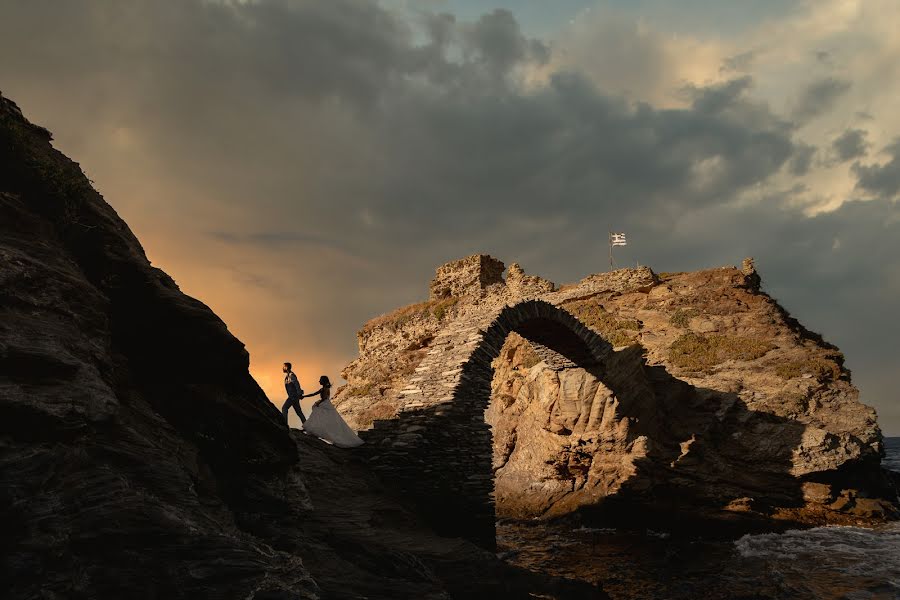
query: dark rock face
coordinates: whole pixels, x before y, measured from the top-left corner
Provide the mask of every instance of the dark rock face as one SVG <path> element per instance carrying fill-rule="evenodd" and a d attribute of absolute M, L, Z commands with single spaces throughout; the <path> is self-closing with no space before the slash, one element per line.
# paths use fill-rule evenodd
<path fill-rule="evenodd" d="M 278 413 L 248 373 L 248 352 L 205 305 L 181 293 L 170 277 L 150 265 L 136 237 L 86 181 L 78 166 L 50 147 L 48 132 L 26 122 L 14 104 L 2 98 L 0 113 L 0 421 L 2 425 L 0 484 L 5 586 L 13 597 L 32 597 L 43 591 L 51 597 L 246 597 L 280 590 L 295 598 L 315 597 L 316 586 L 296 555 L 272 549 L 278 538 L 256 539 L 275 531 L 290 535 L 281 520 L 310 502 L 296 470 L 297 452 Z"/>
<path fill-rule="evenodd" d="M 530 589 L 565 590 L 567 597 L 599 597 L 595 588 L 571 587 L 524 575 L 467 542 L 438 538 L 397 502 L 386 496 L 353 455 L 310 439 L 293 440 L 280 415 L 248 373 L 248 353 L 206 305 L 181 293 L 171 277 L 150 265 L 136 237 L 84 177 L 78 165 L 50 147 L 50 133 L 26 121 L 15 104 L 0 96 L 0 532 L 0 582 L 5 598 L 356 598 L 442 598 L 497 593 L 524 598 Z M 304 480 L 315 481 L 312 495 Z"/>

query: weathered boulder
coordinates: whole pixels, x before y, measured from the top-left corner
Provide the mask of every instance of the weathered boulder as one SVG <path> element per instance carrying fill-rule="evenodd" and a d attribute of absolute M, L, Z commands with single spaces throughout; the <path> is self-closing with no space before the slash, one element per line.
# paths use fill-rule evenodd
<path fill-rule="evenodd" d="M 480 293 L 440 297 L 450 303 L 440 315 L 420 310 L 414 323 L 403 318 L 406 308 L 368 323 L 361 334 L 360 356 L 343 372 L 349 383 L 336 398 L 340 411 L 361 430 L 378 424 L 370 438 L 390 444 L 392 418 L 401 423 L 426 409 L 447 412 L 428 392 L 466 384 L 456 374 L 482 351 L 494 356 L 490 403 L 483 415 L 493 432 L 494 489 L 497 515 L 518 517 L 557 516 L 622 500 L 637 505 L 710 513 L 739 513 L 767 520 L 801 523 L 871 522 L 896 516 L 896 495 L 879 466 L 883 450 L 874 410 L 860 402 L 839 350 L 802 326 L 764 292 L 752 258 L 741 266 L 658 275 L 646 267 L 595 274 L 561 288 L 512 268 L 505 281 L 478 288 Z M 545 348 L 511 332 L 499 352 L 487 345 L 485 315 L 535 299 L 565 310 L 614 347 L 600 366 L 547 364 Z M 494 258 L 476 256 L 439 267 L 440 281 L 451 281 L 460 264 L 465 281 L 496 280 Z M 411 348 L 416 356 L 398 372 L 387 368 Z M 410 447 L 408 457 L 442 442 L 426 439 Z M 442 402 L 468 402 L 466 392 L 456 392 Z M 491 265 L 490 273 L 472 273 L 473 265 Z M 472 348 L 471 353 L 445 350 L 455 344 Z M 840 498 L 866 497 L 866 502 L 835 502 Z M 441 368 L 441 355 L 456 363 Z"/>

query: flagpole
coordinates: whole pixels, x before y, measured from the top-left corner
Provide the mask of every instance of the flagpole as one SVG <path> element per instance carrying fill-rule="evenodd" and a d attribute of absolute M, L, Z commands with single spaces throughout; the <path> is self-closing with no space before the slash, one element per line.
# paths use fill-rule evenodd
<path fill-rule="evenodd" d="M 608 233 L 609 251 L 609 255 L 610 271 L 614 270 L 613 269 L 613 265 L 612 244 L 612 234 L 611 229 Z"/>
<path fill-rule="evenodd" d="M 627 245 L 625 233 L 623 232 L 617 232 L 615 233 L 610 230 L 608 233 L 609 235 L 609 249 L 610 271 L 614 270 L 616 266 L 614 258 L 613 249 L 614 246 L 623 246 Z"/>

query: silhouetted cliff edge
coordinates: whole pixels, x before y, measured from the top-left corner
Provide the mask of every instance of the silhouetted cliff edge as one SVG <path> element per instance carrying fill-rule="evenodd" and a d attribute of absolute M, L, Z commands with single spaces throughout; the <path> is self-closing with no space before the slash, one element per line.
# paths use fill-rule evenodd
<path fill-rule="evenodd" d="M 533 590 L 570 597 L 602 597 L 594 588 L 544 579 L 513 569 L 468 542 L 438 538 L 382 490 L 362 462 L 317 441 L 291 434 L 248 371 L 248 353 L 206 305 L 181 293 L 171 278 L 148 262 L 140 243 L 73 162 L 51 147 L 49 132 L 28 122 L 14 103 L 0 96 L 0 556 L 0 586 L 4 598 L 238 598 L 242 599 L 524 597 Z"/>

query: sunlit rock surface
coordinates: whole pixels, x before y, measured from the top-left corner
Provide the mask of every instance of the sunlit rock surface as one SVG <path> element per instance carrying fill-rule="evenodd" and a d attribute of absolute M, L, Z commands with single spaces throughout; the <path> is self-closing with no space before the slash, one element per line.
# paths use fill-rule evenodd
<path fill-rule="evenodd" d="M 511 332 L 494 360 L 489 404 L 483 416 L 492 427 L 494 484 L 497 515 L 524 518 L 558 516 L 621 502 L 617 506 L 672 509 L 799 523 L 870 523 L 896 517 L 896 490 L 881 470 L 882 442 L 874 410 L 860 402 L 839 350 L 802 326 L 764 292 L 751 258 L 741 265 L 693 272 L 657 274 L 645 267 L 591 275 L 577 283 L 560 287 L 512 265 L 505 280 L 497 277 L 501 262 L 489 256 L 474 256 L 439 267 L 429 300 L 372 320 L 359 333 L 360 356 L 342 373 L 349 382 L 336 397 L 340 412 L 363 431 L 376 425 L 372 438 L 391 452 L 417 456 L 422 430 L 400 440 L 390 428 L 437 401 L 421 393 L 435 376 L 451 387 L 459 365 L 437 365 L 449 344 L 478 346 L 487 327 L 484 315 L 537 299 L 567 311 L 614 347 L 599 369 L 548 365 L 530 342 Z M 442 442 L 424 439 L 422 451 Z M 472 464 L 481 458 L 473 445 Z M 456 402 L 468 395 L 454 391 Z"/>

